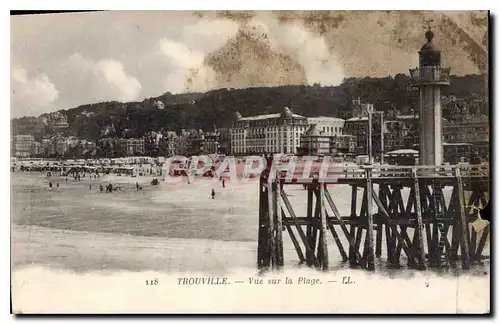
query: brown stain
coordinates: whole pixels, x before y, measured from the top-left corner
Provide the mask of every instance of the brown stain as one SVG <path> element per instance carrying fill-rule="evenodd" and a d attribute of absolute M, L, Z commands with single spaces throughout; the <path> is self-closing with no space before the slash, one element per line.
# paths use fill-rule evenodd
<path fill-rule="evenodd" d="M 205 65 L 210 66 L 216 73 L 216 79 L 217 87 L 242 87 L 250 85 L 261 86 L 270 86 L 290 84 L 306 84 L 306 80 L 304 68 L 288 54 L 279 52 L 272 47 L 269 41 L 266 33 L 262 33 L 250 26 L 242 25 L 234 38 L 230 39 L 224 46 L 215 52 L 208 55 L 205 59 Z"/>
<path fill-rule="evenodd" d="M 256 16 L 256 12 L 254 11 L 217 11 L 216 13 L 216 17 L 220 19 L 228 19 L 239 22 L 244 22 L 249 20 Z"/>

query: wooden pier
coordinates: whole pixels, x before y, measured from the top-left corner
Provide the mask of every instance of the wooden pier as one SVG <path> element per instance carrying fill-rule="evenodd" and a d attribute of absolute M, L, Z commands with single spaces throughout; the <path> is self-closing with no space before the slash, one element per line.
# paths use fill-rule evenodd
<path fill-rule="evenodd" d="M 348 262 L 352 266 L 374 271 L 377 258 L 386 258 L 388 267 L 400 267 L 403 260 L 410 268 L 423 269 L 430 267 L 450 266 L 468 269 L 474 262 L 480 262 L 483 250 L 489 238 L 490 224 L 477 233 L 470 224 L 478 219 L 477 208 L 485 205 L 488 199 L 490 177 L 488 165 L 430 166 L 383 166 L 338 167 L 324 176 L 305 180 L 295 177 L 270 177 L 269 168 L 261 174 L 259 202 L 258 267 L 262 269 L 278 269 L 284 266 L 283 237 L 287 231 L 297 254 L 297 261 L 322 270 L 329 270 L 329 256 L 338 253 L 344 262 Z M 342 215 L 337 207 L 337 197 L 331 195 L 329 189 L 339 185 L 350 191 L 351 202 L 350 214 Z M 294 210 L 286 190 L 292 186 L 304 186 L 303 196 L 307 196 L 307 210 Z M 334 251 L 327 243 L 327 238 L 331 234 L 336 246 Z M 443 194 L 444 188 L 451 191 L 451 197 L 447 203 Z M 363 195 L 360 209 L 357 205 L 359 194 Z M 402 190 L 409 191 L 406 200 L 402 194 Z"/>

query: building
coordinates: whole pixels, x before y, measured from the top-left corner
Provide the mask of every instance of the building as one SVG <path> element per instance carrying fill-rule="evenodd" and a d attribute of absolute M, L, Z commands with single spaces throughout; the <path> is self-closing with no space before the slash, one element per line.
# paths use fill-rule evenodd
<path fill-rule="evenodd" d="M 336 153 L 337 146 L 335 140 L 335 136 L 326 134 L 320 130 L 320 126 L 313 124 L 302 134 L 300 142 L 300 150 L 302 154 L 307 155 L 331 155 Z"/>
<path fill-rule="evenodd" d="M 120 143 L 121 149 L 125 152 L 126 156 L 143 155 L 145 151 L 145 142 L 144 138 L 132 138 L 128 139 L 120 139 Z"/>
<path fill-rule="evenodd" d="M 344 130 L 344 134 L 355 136 L 356 140 L 356 148 L 355 153 L 359 155 L 367 155 L 369 150 L 368 146 L 369 124 L 369 116 L 356 116 L 346 120 Z M 371 132 L 372 136 L 372 155 L 379 155 L 381 151 L 381 114 L 372 114 L 372 128 Z"/>
<path fill-rule="evenodd" d="M 343 135 L 339 135 L 335 136 L 334 141 L 336 144 L 336 149 L 338 153 L 342 153 L 344 154 L 351 155 L 355 154 L 357 145 L 356 138 L 354 135 L 350 135 L 344 134 Z"/>
<path fill-rule="evenodd" d="M 410 76 L 413 84 L 419 88 L 420 96 L 420 136 L 419 163 L 425 165 L 441 165 L 443 161 L 442 126 L 441 91 L 441 87 L 450 85 L 450 68 L 441 68 L 441 53 L 433 42 L 434 34 L 430 29 L 425 34 L 427 41 L 421 48 L 419 52 L 419 67 L 414 69 L 410 69 Z"/>
<path fill-rule="evenodd" d="M 168 157 L 175 156 L 177 151 L 177 136 L 176 132 L 172 131 L 167 131 L 162 137 L 159 142 L 160 154 L 166 155 Z"/>
<path fill-rule="evenodd" d="M 42 148 L 42 154 L 47 157 L 52 156 L 56 154 L 56 151 L 55 140 L 48 138 L 43 138 L 41 144 Z"/>
<path fill-rule="evenodd" d="M 32 146 L 32 156 L 39 156 L 44 153 L 43 151 L 43 147 L 41 143 L 35 140 Z"/>
<path fill-rule="evenodd" d="M 182 129 L 180 134 L 179 136 L 175 138 L 176 155 L 183 156 L 187 156 L 187 155 L 189 148 L 189 132 L 184 129 Z"/>
<path fill-rule="evenodd" d="M 308 122 L 306 117 L 295 114 L 286 106 L 281 113 L 261 115 L 250 117 L 242 117 L 240 113 L 236 113 L 236 119 L 233 124 L 231 130 L 231 149 L 233 155 L 275 153 L 296 154 L 300 144 L 300 137 L 305 132 L 308 127 Z"/>
<path fill-rule="evenodd" d="M 319 132 L 322 132 L 323 135 L 328 135 L 335 136 L 342 135 L 345 122 L 345 120 L 340 118 L 330 117 L 314 117 L 310 118 L 307 118 L 309 125 L 316 125 Z"/>
<path fill-rule="evenodd" d="M 183 131 L 182 138 L 183 139 L 182 143 L 183 154 L 179 155 L 190 156 L 197 156 L 203 153 L 204 149 L 204 141 L 205 135 L 202 129 L 191 129 L 187 131 Z M 180 147 L 179 143 L 177 147 Z"/>
<path fill-rule="evenodd" d="M 55 130 L 61 130 L 65 129 L 69 127 L 69 122 L 68 124 L 66 116 L 62 116 L 55 120 L 53 126 Z"/>
<path fill-rule="evenodd" d="M 487 117 L 478 115 L 466 122 L 446 123 L 443 128 L 443 152 L 445 161 L 452 162 L 456 162 L 458 158 L 463 157 L 469 160 L 472 153 L 476 153 L 481 157 L 485 159 L 489 159 L 489 153 L 490 149 L 489 140 L 490 135 L 489 128 L 489 122 Z"/>
<path fill-rule="evenodd" d="M 444 142 L 451 143 L 457 143 L 464 142 L 468 143 L 479 142 L 489 142 L 489 124 L 487 120 L 483 121 L 479 120 L 468 122 L 450 123 L 444 124 L 443 131 L 443 138 Z"/>
<path fill-rule="evenodd" d="M 66 154 L 69 150 L 70 147 L 69 142 L 66 138 L 62 137 L 56 137 L 55 140 L 55 149 L 56 153 L 58 156 L 62 156 Z"/>
<path fill-rule="evenodd" d="M 204 134 L 203 145 L 203 153 L 206 154 L 214 154 L 219 152 L 220 142 L 220 134 L 216 131 L 207 133 Z"/>
<path fill-rule="evenodd" d="M 406 115 L 398 115 L 395 119 L 401 123 L 401 128 L 402 148 L 410 149 L 414 149 L 418 150 L 420 145 L 420 119 L 418 114 L 410 114 Z"/>
<path fill-rule="evenodd" d="M 402 121 L 398 120 L 388 120 L 384 122 L 384 152 L 392 151 L 404 148 L 404 125 Z"/>
<path fill-rule="evenodd" d="M 88 152 L 92 152 L 96 149 L 96 145 L 95 142 L 88 141 L 86 140 L 81 140 L 79 143 L 80 149 L 82 153 Z"/>
<path fill-rule="evenodd" d="M 15 157 L 29 157 L 33 155 L 32 151 L 34 146 L 35 140 L 34 136 L 30 135 L 16 135 L 12 137 L 12 155 Z"/>
<path fill-rule="evenodd" d="M 219 154 L 223 154 L 226 155 L 231 153 L 231 136 L 230 129 L 226 128 L 220 128 L 218 129 L 219 135 Z"/>

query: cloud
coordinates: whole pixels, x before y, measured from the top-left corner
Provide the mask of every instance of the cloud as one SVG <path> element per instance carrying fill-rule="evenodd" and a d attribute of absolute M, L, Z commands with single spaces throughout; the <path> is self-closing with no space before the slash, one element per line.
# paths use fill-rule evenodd
<path fill-rule="evenodd" d="M 189 49 L 185 44 L 169 39 L 164 39 L 159 42 L 159 46 L 164 59 L 170 67 L 167 75 L 164 80 L 165 88 L 169 91 L 175 93 L 190 91 L 204 91 L 212 89 L 214 85 L 212 81 L 215 73 L 212 68 L 204 65 L 205 54 L 199 51 Z"/>
<path fill-rule="evenodd" d="M 203 48 L 204 53 L 210 52 L 222 46 L 232 37 L 238 32 L 238 23 L 227 19 L 200 19 L 196 23 L 187 25 L 183 28 L 182 37 L 183 39 L 188 40 L 188 44 L 196 48 Z"/>
<path fill-rule="evenodd" d="M 104 101 L 129 101 L 136 100 L 141 93 L 142 87 L 137 78 L 127 73 L 123 64 L 119 61 L 112 59 L 104 59 L 96 61 L 83 57 L 80 53 L 74 53 L 61 64 L 54 73 L 60 82 L 60 96 L 58 103 L 61 108 L 71 108 L 83 103 L 90 103 Z M 71 82 L 64 82 L 67 80 L 71 80 Z"/>
<path fill-rule="evenodd" d="M 176 93 L 193 91 L 194 92 L 211 90 L 217 86 L 215 79 L 216 72 L 204 62 L 208 53 L 226 44 L 229 39 L 237 33 L 238 29 L 238 24 L 230 20 L 224 19 L 202 19 L 192 24 L 185 25 L 182 30 L 180 40 L 176 40 L 168 38 L 161 39 L 157 45 L 157 54 L 159 53 L 162 59 L 166 74 L 163 78 L 163 83 L 165 87 L 165 91 Z"/>
<path fill-rule="evenodd" d="M 185 44 L 169 39 L 164 39 L 160 41 L 160 47 L 163 54 L 168 61 L 173 67 L 183 69 L 187 69 L 199 67 L 203 64 L 204 57 L 204 53 L 197 51 L 189 49 Z"/>
<path fill-rule="evenodd" d="M 337 85 L 341 83 L 344 77 L 344 73 L 342 65 L 336 56 L 327 46 L 323 37 L 315 35 L 308 31 L 300 24 L 298 22 L 279 25 L 280 31 L 275 34 L 278 45 L 287 53 L 293 57 L 303 66 L 306 73 L 308 84 L 319 83 L 323 85 Z"/>
<path fill-rule="evenodd" d="M 108 59 L 97 62 L 94 72 L 97 76 L 103 76 L 109 86 L 113 87 L 117 91 L 118 95 L 117 100 L 122 101 L 128 101 L 133 100 L 137 98 L 141 90 L 141 86 L 138 80 L 134 77 L 127 74 L 124 68 L 122 63 L 111 59 Z"/>
<path fill-rule="evenodd" d="M 11 102 L 11 113 L 13 117 L 28 116 L 35 116 L 48 111 L 53 110 L 53 102 L 58 99 L 59 93 L 52 81 L 44 74 L 28 75 L 28 72 L 24 69 L 20 67 L 13 67 L 11 71 L 11 89 L 12 93 Z"/>

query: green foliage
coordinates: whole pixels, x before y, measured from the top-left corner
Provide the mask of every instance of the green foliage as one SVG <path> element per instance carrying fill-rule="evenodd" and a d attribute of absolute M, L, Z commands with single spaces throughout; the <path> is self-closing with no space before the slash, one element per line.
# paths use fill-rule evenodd
<path fill-rule="evenodd" d="M 243 116 L 281 112 L 284 106 L 289 106 L 293 112 L 310 117 L 319 116 L 326 116 L 346 118 L 350 116 L 352 100 L 360 98 L 362 102 L 373 103 L 376 110 L 387 111 L 395 108 L 405 114 L 418 107 L 418 92 L 411 86 L 409 76 L 398 73 L 395 77 L 373 78 L 346 78 L 341 85 L 335 87 L 315 85 L 311 86 L 297 85 L 274 87 L 260 87 L 240 89 L 220 89 L 203 93 L 190 93 L 174 95 L 168 92 L 156 98 L 145 99 L 141 102 L 105 102 L 83 105 L 65 111 L 70 128 L 64 131 L 64 135 L 75 135 L 82 139 L 95 141 L 104 136 L 123 137 L 128 138 L 142 136 L 148 131 L 171 130 L 178 131 L 183 128 L 191 128 L 212 130 L 214 124 L 218 127 L 230 127 L 235 112 L 239 111 Z M 469 75 L 464 77 L 452 76 L 450 87 L 444 88 L 443 95 L 447 96 L 452 95 L 469 101 L 487 98 L 487 77 L 483 75 Z M 12 120 L 12 134 L 32 134 L 39 138 L 44 135 L 48 135 L 53 131 L 47 127 L 40 126 L 41 121 L 27 117 Z M 165 105 L 164 109 L 157 109 L 153 103 L 160 99 Z M 108 134 L 103 133 L 108 128 Z"/>

